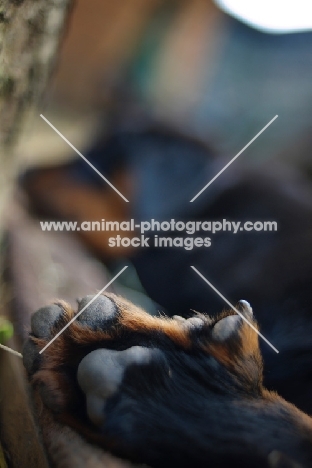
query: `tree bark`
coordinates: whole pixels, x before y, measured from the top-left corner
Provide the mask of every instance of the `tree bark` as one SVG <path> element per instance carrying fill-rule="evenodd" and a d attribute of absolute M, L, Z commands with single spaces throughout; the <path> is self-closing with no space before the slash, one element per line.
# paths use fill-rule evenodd
<path fill-rule="evenodd" d="M 0 0 L 0 155 L 0 242 L 3 223 L 4 209 L 8 202 L 10 193 L 18 172 L 18 161 L 14 149 L 14 145 L 22 129 L 26 114 L 36 107 L 42 96 L 56 61 L 58 49 L 63 33 L 73 0 Z"/>
<path fill-rule="evenodd" d="M 26 110 L 36 105 L 41 98 L 54 65 L 60 41 L 63 35 L 64 28 L 73 0 L 0 0 L 0 115 L 1 143 L 5 145 L 11 143 L 16 137 L 19 130 L 19 125 Z"/>

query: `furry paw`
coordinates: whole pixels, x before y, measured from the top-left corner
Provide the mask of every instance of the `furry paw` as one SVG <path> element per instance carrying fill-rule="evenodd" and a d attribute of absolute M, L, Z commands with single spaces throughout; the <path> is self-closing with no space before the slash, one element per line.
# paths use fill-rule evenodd
<path fill-rule="evenodd" d="M 32 316 L 30 336 L 24 347 L 24 363 L 33 385 L 39 388 L 42 400 L 60 420 L 74 427 L 88 438 L 117 454 L 138 461 L 160 466 L 176 466 L 177 461 L 184 467 L 187 460 L 191 461 L 190 432 L 199 430 L 193 422 L 209 415 L 212 422 L 220 416 L 219 400 L 243 394 L 253 398 L 261 394 L 262 369 L 257 334 L 233 311 L 224 312 L 217 318 L 211 319 L 208 315 L 198 314 L 188 320 L 181 317 L 165 318 L 153 317 L 127 301 L 110 293 L 96 298 L 88 296 L 80 300 L 77 312 L 61 301 L 41 309 Z M 248 320 L 253 321 L 252 311 L 247 301 L 241 301 L 239 307 Z"/>

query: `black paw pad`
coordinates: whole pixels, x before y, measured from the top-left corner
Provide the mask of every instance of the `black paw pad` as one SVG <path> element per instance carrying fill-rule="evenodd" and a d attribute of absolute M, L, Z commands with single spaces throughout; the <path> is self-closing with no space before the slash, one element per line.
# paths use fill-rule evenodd
<path fill-rule="evenodd" d="M 217 322 L 212 331 L 212 335 L 215 341 L 224 342 L 229 338 L 237 334 L 243 322 L 242 318 L 238 315 L 231 315 L 224 318 Z"/>
<path fill-rule="evenodd" d="M 37 346 L 31 340 L 27 340 L 23 347 L 22 356 L 23 354 L 23 363 L 26 369 L 29 374 L 33 374 L 34 373 L 39 369 L 41 361 L 41 355 L 39 354 Z"/>
<path fill-rule="evenodd" d="M 81 325 L 85 325 L 89 327 L 94 330 L 106 328 L 110 322 L 113 322 L 117 315 L 118 311 L 117 306 L 113 300 L 106 296 L 100 295 L 90 303 L 95 296 L 89 295 L 82 298 L 79 302 L 78 309 L 78 313 L 83 310 L 83 311 L 77 318 L 77 322 L 78 320 Z"/>
<path fill-rule="evenodd" d="M 241 316 L 237 314 L 238 315 L 232 315 L 225 317 L 218 322 L 216 324 L 213 329 L 212 336 L 217 341 L 224 342 L 229 338 L 234 336 L 238 336 L 240 330 L 243 323 L 243 320 Z M 242 316 L 249 322 L 252 322 L 253 318 L 253 311 L 249 303 L 245 300 L 240 300 L 238 303 L 237 308 Z"/>
<path fill-rule="evenodd" d="M 32 332 L 35 336 L 39 338 L 50 339 L 52 336 L 52 330 L 58 320 L 62 315 L 64 311 L 60 305 L 56 304 L 54 304 L 41 308 L 32 315 L 31 320 L 31 328 Z"/>

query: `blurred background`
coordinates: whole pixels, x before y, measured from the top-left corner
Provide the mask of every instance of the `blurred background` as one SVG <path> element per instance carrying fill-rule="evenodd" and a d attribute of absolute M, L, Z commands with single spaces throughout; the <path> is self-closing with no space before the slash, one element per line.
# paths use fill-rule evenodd
<path fill-rule="evenodd" d="M 257 3 L 251 11 L 246 2 L 217 1 L 195 0 L 109 2 L 92 0 L 88 3 L 78 0 L 74 5 L 60 50 L 57 67 L 37 115 L 26 128 L 18 149 L 23 165 L 20 184 L 27 207 L 40 219 L 83 220 L 165 219 L 173 217 L 198 219 L 223 216 L 250 219 L 273 219 L 286 218 L 279 236 L 289 236 L 294 226 L 293 215 L 299 216 L 297 231 L 301 236 L 309 217 L 302 214 L 302 223 L 293 199 L 306 208 L 311 174 L 312 74 L 312 34 L 306 25 L 300 30 L 290 27 L 286 20 L 289 16 L 295 18 L 297 10 L 304 14 L 303 4 L 287 6 L 284 13 L 275 15 L 279 2 L 274 3 L 266 26 L 265 5 Z M 182 300 L 172 299 L 176 272 L 181 276 L 180 263 L 183 257 L 186 266 L 200 254 L 203 263 L 215 270 L 233 269 L 235 256 L 243 244 L 250 245 L 246 257 L 259 248 L 259 239 L 253 232 L 244 241 L 242 236 L 232 240 L 227 237 L 217 242 L 225 260 L 220 267 L 218 246 L 190 253 L 149 249 L 140 253 L 130 248 L 108 248 L 108 232 L 84 232 L 78 237 L 95 257 L 113 272 L 124 262 L 133 262 L 130 284 L 141 283 L 160 307 L 176 313 Z M 188 201 L 277 114 L 279 118 L 192 204 Z M 126 203 L 39 117 L 41 112 L 83 155 L 131 201 Z M 159 271 L 163 271 L 172 252 L 172 265 L 180 265 L 169 280 L 161 282 L 155 266 L 159 261 Z M 259 234 L 263 251 L 274 236 Z M 249 266 L 242 275 L 241 285 L 251 282 Z M 197 292 L 186 304 L 184 312 L 199 301 Z M 180 284 L 193 284 L 188 273 Z M 224 283 L 226 290 L 232 291 L 230 279 Z M 155 272 L 147 281 L 149 271 Z"/>
<path fill-rule="evenodd" d="M 312 34 L 305 22 L 301 28 L 295 12 L 304 16 L 303 4 L 287 6 L 282 16 L 276 0 L 267 25 L 265 13 L 268 6 L 257 2 L 252 10 L 244 0 L 233 6 L 231 1 L 192 0 L 111 2 L 78 0 L 71 11 L 59 52 L 56 68 L 37 114 L 26 123 L 16 150 L 20 161 L 20 176 L 10 229 L 12 239 L 19 238 L 16 249 L 27 253 L 23 223 L 33 222 L 29 242 L 34 244 L 34 257 L 40 243 L 51 250 L 48 238 L 58 242 L 78 243 L 99 271 L 114 275 L 124 264 L 131 265 L 116 284 L 121 284 L 121 293 L 144 306 L 153 314 L 162 309 L 171 314 L 180 312 L 187 315 L 192 308 L 213 312 L 224 307 L 205 286 L 196 287 L 188 265 L 199 262 L 234 301 L 246 293 L 260 304 L 264 289 L 272 291 L 268 296 L 277 301 L 277 290 L 285 295 L 286 284 L 308 269 L 299 264 L 300 253 L 284 270 L 277 260 L 272 281 L 271 261 L 284 238 L 303 251 L 308 246 L 292 237 L 303 235 L 310 226 L 310 204 L 312 97 Z M 217 219 L 221 217 L 240 220 L 281 220 L 279 233 L 240 234 L 233 238 L 222 232 L 209 250 L 108 248 L 108 232 L 42 233 L 38 220 L 97 221 L 101 219 L 119 221 L 130 219 Z M 250 141 L 275 115 L 279 116 L 210 187 L 191 204 L 189 200 Z M 130 202 L 125 202 L 92 168 L 39 116 L 41 112 Z M 63 255 L 47 255 L 48 285 L 63 284 L 68 275 L 55 259 Z M 47 295 L 22 289 L 29 297 L 31 311 Z M 71 288 L 62 286 L 58 294 L 66 295 Z M 68 257 L 75 250 L 62 247 Z M 276 284 L 283 273 L 282 286 Z M 35 272 L 34 278 L 46 277 Z M 294 19 L 294 25 L 289 24 L 289 17 Z M 17 262 L 17 276 L 21 272 Z"/>
<path fill-rule="evenodd" d="M 283 15 L 276 0 L 266 16 L 268 5 L 256 2 L 253 8 L 248 7 L 248 2 L 193 0 L 108 2 L 92 0 L 88 3 L 77 0 L 74 5 L 59 54 L 57 67 L 37 115 L 26 127 L 18 149 L 23 164 L 20 183 L 28 206 L 38 218 L 78 220 L 123 220 L 132 217 L 139 219 L 204 218 L 221 213 L 218 200 L 235 187 L 242 194 L 241 199 L 230 198 L 223 202 L 225 216 L 245 214 L 245 219 L 268 216 L 275 219 L 281 214 L 279 206 L 274 208 L 274 201 L 285 209 L 291 205 L 279 191 L 287 193 L 309 204 L 307 194 L 311 173 L 312 87 L 312 34 L 304 19 L 305 2 L 286 6 Z M 107 248 L 107 232 L 83 232 L 79 237 L 105 266 L 112 267 L 139 255 L 129 249 Z M 192 205 L 188 201 L 277 114 L 278 118 Z M 38 116 L 41 112 L 80 152 L 131 201 L 128 205 Z M 251 187 L 247 190 L 256 190 L 257 185 L 265 193 L 262 199 L 252 192 L 245 191 L 245 204 L 242 188 L 249 180 Z M 290 227 L 293 212 L 284 215 Z M 301 29 L 296 22 L 298 14 L 304 24 Z"/>
<path fill-rule="evenodd" d="M 159 0 L 147 2 L 137 0 L 109 2 L 92 0 L 88 3 L 77 0 L 75 4 L 60 52 L 57 69 L 41 108 L 47 115 L 56 119 L 71 132 L 75 132 L 76 144 L 82 151 L 90 142 L 98 125 L 102 135 L 112 124 L 112 117 L 132 120 L 149 117 L 206 143 L 220 153 L 232 155 L 239 150 L 277 113 L 280 119 L 274 124 L 274 128 L 261 138 L 261 142 L 251 147 L 243 164 L 253 164 L 279 157 L 305 169 L 310 166 L 309 155 L 311 116 L 311 33 L 306 31 L 277 34 L 252 27 L 223 12 L 211 1 L 200 0 L 163 2 Z M 32 133 L 30 128 L 21 144 L 29 165 L 42 160 L 46 152 L 50 164 L 59 157 L 70 158 L 74 154 L 37 118 Z M 47 144 L 37 149 L 36 143 L 44 131 Z M 49 144 L 53 145 L 53 154 L 49 154 Z"/>
<path fill-rule="evenodd" d="M 47 298 L 59 296 L 74 302 L 74 297 L 93 293 L 126 264 L 130 267 L 113 286 L 113 290 L 144 306 L 155 315 L 160 309 L 170 314 L 190 315 L 193 309 L 214 314 L 224 308 L 224 302 L 189 269 L 194 264 L 233 304 L 243 298 L 252 303 L 264 334 L 279 348 L 288 349 L 287 359 L 263 351 L 274 389 L 289 388 L 288 397 L 310 412 L 307 382 L 312 383 L 311 366 L 304 367 L 302 381 L 297 377 L 298 357 L 302 351 L 310 364 L 312 349 L 310 341 L 301 338 L 312 327 L 310 310 L 312 207 L 311 181 L 312 77 L 312 33 L 308 28 L 279 28 L 279 24 L 267 25 L 256 19 L 260 3 L 255 2 L 256 21 L 251 21 L 243 8 L 237 12 L 229 2 L 202 0 L 114 0 L 76 0 L 61 47 L 55 72 L 36 116 L 25 127 L 17 149 L 22 164 L 14 211 L 8 243 L 15 288 L 14 298 L 27 313 L 16 321 L 26 326 L 29 314 Z M 215 236 L 210 249 L 111 249 L 107 244 L 108 234 L 103 232 L 45 233 L 40 230 L 39 220 L 126 220 L 131 219 L 182 219 L 277 220 L 279 228 L 277 233 L 240 233 L 236 236 L 220 233 Z M 188 202 L 277 114 L 278 119 L 193 203 Z M 126 202 L 103 181 L 40 117 L 41 112 L 130 202 Z M 294 383 L 294 374 L 301 392 L 299 399 L 289 382 Z M 272 18 L 270 7 L 264 2 L 266 16 Z M 283 8 L 297 10 L 300 3 Z M 284 13 L 275 6 L 282 21 Z"/>

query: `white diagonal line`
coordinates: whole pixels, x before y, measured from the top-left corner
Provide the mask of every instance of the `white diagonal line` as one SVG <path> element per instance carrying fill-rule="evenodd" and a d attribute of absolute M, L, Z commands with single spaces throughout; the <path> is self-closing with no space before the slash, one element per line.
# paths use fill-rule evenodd
<path fill-rule="evenodd" d="M 249 142 L 236 156 L 232 158 L 228 164 L 221 170 L 199 191 L 190 201 L 191 202 L 192 202 L 215 181 L 232 163 L 255 141 L 278 117 L 278 115 L 276 115 L 269 123 L 265 125 L 259 133 L 251 140 Z"/>
<path fill-rule="evenodd" d="M 119 277 L 128 266 L 125 266 L 118 274 L 107 283 L 105 287 L 94 296 L 91 301 L 89 301 L 87 305 L 83 307 L 83 309 L 78 313 L 64 326 L 62 330 L 55 335 L 39 353 L 40 354 L 44 352 L 64 331 L 72 324 L 87 307 L 98 297 Z"/>
<path fill-rule="evenodd" d="M 14 350 L 13 349 L 1 344 L 0 343 L 0 348 L 18 357 L 23 358 L 22 354 Z"/>
<path fill-rule="evenodd" d="M 279 351 L 273 346 L 271 342 L 264 337 L 253 325 L 252 323 L 247 320 L 243 314 L 226 299 L 209 281 L 193 266 L 190 267 L 210 286 L 227 304 L 245 321 L 262 339 L 277 353 L 279 353 Z"/>
<path fill-rule="evenodd" d="M 40 113 L 40 117 L 58 134 L 75 152 L 93 169 L 110 187 L 118 193 L 120 197 L 124 199 L 127 203 L 129 200 L 111 183 L 107 178 L 103 176 L 99 170 L 89 162 L 85 156 L 77 150 L 73 144 L 58 130 L 56 128 L 50 121 L 41 114 Z"/>

